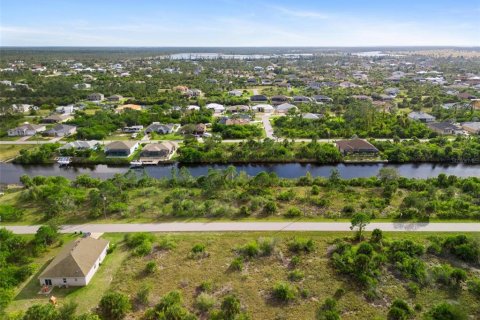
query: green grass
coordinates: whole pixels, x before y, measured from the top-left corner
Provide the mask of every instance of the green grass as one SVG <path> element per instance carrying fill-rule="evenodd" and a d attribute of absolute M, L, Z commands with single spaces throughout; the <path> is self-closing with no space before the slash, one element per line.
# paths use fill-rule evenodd
<path fill-rule="evenodd" d="M 325 298 L 332 297 L 337 289 L 342 288 L 347 292 L 338 302 L 343 320 L 358 319 L 385 319 L 390 303 L 397 298 L 405 299 L 411 305 L 420 304 L 425 312 L 433 305 L 446 300 L 457 303 L 476 319 L 480 316 L 480 301 L 465 290 L 452 291 L 432 285 L 420 288 L 420 293 L 415 297 L 409 295 L 406 289 L 406 281 L 385 270 L 378 287 L 382 299 L 371 303 L 364 298 L 362 291 L 347 278 L 336 273 L 329 263 L 327 250 L 335 238 L 351 236 L 351 233 L 315 232 L 294 233 L 284 232 L 236 233 L 174 233 L 169 235 L 177 244 L 176 248 L 170 251 L 156 249 L 150 254 L 144 257 L 135 257 L 121 243 L 123 234 L 105 234 L 103 237 L 120 245 L 106 259 L 88 287 L 75 289 L 56 289 L 53 293 L 61 304 L 65 301 L 73 301 L 79 304 L 79 312 L 85 312 L 95 307 L 103 294 L 110 289 L 120 291 L 133 297 L 142 286 L 147 285 L 151 286 L 150 303 L 157 303 L 160 296 L 172 290 L 181 290 L 187 308 L 195 312 L 194 301 L 198 293 L 197 288 L 203 281 L 211 281 L 213 288 L 212 294 L 217 300 L 217 308 L 223 296 L 230 292 L 236 293 L 245 309 L 253 319 L 313 319 L 315 311 Z M 301 255 L 300 262 L 295 268 L 304 273 L 306 278 L 292 284 L 309 292 L 309 298 L 299 298 L 291 304 L 283 306 L 271 299 L 271 289 L 278 281 L 288 281 L 288 273 L 294 269 L 288 264 L 293 255 L 288 251 L 287 244 L 295 236 L 300 236 L 314 239 L 316 246 L 315 252 Z M 233 249 L 255 240 L 261 237 L 274 237 L 278 244 L 272 256 L 255 258 L 245 263 L 243 271 L 229 271 L 228 266 L 236 255 Z M 24 310 L 30 305 L 40 302 L 46 302 L 48 298 L 38 297 L 36 293 L 39 288 L 36 277 L 19 290 L 16 300 L 9 306 L 8 311 Z M 403 239 L 408 238 L 416 242 L 426 242 L 427 236 L 446 234 L 410 233 L 384 233 L 388 239 Z M 193 246 L 200 243 L 205 245 L 208 256 L 200 259 L 192 259 L 189 255 Z M 148 261 L 155 261 L 159 267 L 154 275 L 146 275 L 143 270 Z M 45 266 L 48 261 L 60 248 L 54 248 L 37 261 Z M 428 264 L 445 263 L 449 261 L 427 255 L 424 258 Z M 131 318 L 139 318 L 145 311 L 140 308 L 131 314 Z M 165 234 L 155 234 L 157 244 Z M 470 235 L 480 240 L 480 233 Z M 470 276 L 479 269 L 469 269 Z M 421 318 L 423 314 L 417 312 L 417 318 Z"/>
<path fill-rule="evenodd" d="M 9 160 L 18 156 L 20 151 L 24 149 L 30 149 L 36 146 L 34 145 L 16 145 L 10 144 L 8 145 L 0 145 L 0 161 L 4 161 Z"/>

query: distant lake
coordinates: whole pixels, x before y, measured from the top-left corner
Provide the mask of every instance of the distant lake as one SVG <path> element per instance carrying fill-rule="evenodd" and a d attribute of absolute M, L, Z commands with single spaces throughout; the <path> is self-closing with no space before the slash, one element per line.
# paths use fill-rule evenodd
<path fill-rule="evenodd" d="M 297 178 L 303 176 L 308 172 L 313 176 L 328 177 L 332 169 L 337 168 L 343 178 L 369 177 L 376 176 L 382 167 L 389 167 L 397 169 L 400 175 L 409 178 L 425 178 L 436 177 L 441 173 L 463 177 L 480 177 L 480 165 L 454 164 L 433 164 L 429 163 L 411 164 L 350 164 L 324 165 L 292 163 L 284 164 L 234 164 L 238 171 L 244 171 L 249 175 L 253 176 L 263 171 L 272 172 L 283 178 Z M 69 179 L 73 179 L 80 174 L 88 174 L 99 179 L 107 179 L 118 173 L 122 174 L 128 171 L 128 167 L 100 165 L 85 167 L 72 166 L 66 167 L 60 167 L 56 165 L 22 165 L 10 163 L 0 163 L 0 183 L 7 184 L 19 183 L 19 178 L 23 175 L 36 176 L 40 175 L 47 176 L 63 176 Z M 168 164 L 170 165 L 148 166 L 144 169 L 149 176 L 156 178 L 170 177 L 172 168 L 180 168 L 179 164 Z M 218 169 L 226 169 L 229 164 L 203 165 L 183 165 L 190 171 L 193 176 L 205 175 L 209 168 Z M 135 170 L 141 173 L 143 169 Z"/>

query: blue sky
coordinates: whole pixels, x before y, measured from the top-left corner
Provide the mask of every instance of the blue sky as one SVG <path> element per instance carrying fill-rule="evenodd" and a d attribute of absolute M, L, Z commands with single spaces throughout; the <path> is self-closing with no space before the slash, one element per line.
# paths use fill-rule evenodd
<path fill-rule="evenodd" d="M 429 45 L 480 46 L 480 0 L 372 0 L 288 1 L 258 0 L 177 0 L 171 1 L 159 0 L 0 0 L 0 46 L 354 46 Z"/>

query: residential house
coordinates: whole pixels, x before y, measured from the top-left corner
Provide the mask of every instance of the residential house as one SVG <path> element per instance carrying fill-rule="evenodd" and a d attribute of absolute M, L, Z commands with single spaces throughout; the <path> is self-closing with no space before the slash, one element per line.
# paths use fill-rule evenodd
<path fill-rule="evenodd" d="M 271 113 L 275 110 L 273 106 L 269 104 L 260 104 L 252 106 L 252 110 L 259 112 L 266 113 Z"/>
<path fill-rule="evenodd" d="M 51 115 L 46 117 L 41 120 L 42 123 L 61 123 L 69 120 L 73 118 L 70 114 L 53 114 Z"/>
<path fill-rule="evenodd" d="M 459 98 L 465 100 L 472 100 L 477 98 L 477 97 L 466 92 L 462 92 L 464 93 L 460 93 L 456 96 Z"/>
<path fill-rule="evenodd" d="M 227 93 L 231 96 L 239 97 L 242 96 L 243 92 L 242 90 L 234 89 L 236 90 L 232 90 Z"/>
<path fill-rule="evenodd" d="M 84 237 L 73 241 L 65 245 L 59 253 L 39 276 L 38 278 L 41 286 L 86 286 L 90 281 L 99 268 L 107 253 L 109 246 L 109 241 L 102 239 L 97 239 L 90 237 Z"/>
<path fill-rule="evenodd" d="M 71 149 L 80 150 L 89 150 L 96 149 L 99 143 L 100 142 L 96 141 L 92 140 L 93 141 L 75 141 L 67 143 L 60 147 L 59 150 L 67 150 Z"/>
<path fill-rule="evenodd" d="M 457 125 L 447 122 L 429 122 L 427 126 L 432 130 L 440 134 L 455 134 L 453 135 L 459 134 L 463 134 L 463 131 L 461 127 Z"/>
<path fill-rule="evenodd" d="M 144 125 L 135 125 L 133 126 L 127 126 L 123 128 L 122 129 L 123 132 L 128 133 L 137 133 L 142 131 L 144 127 L 142 126 Z"/>
<path fill-rule="evenodd" d="M 142 150 L 140 154 L 141 157 L 154 158 L 167 158 L 177 150 L 177 145 L 173 142 L 168 141 L 160 143 L 155 143 L 147 144 Z"/>
<path fill-rule="evenodd" d="M 216 103 L 210 103 L 206 105 L 206 107 L 207 109 L 214 110 L 215 113 L 221 113 L 225 111 L 225 107 L 223 105 Z"/>
<path fill-rule="evenodd" d="M 34 105 L 26 104 L 13 104 L 12 106 L 12 110 L 16 112 L 24 113 L 29 112 L 32 110 L 34 111 L 39 109 L 35 106 Z"/>
<path fill-rule="evenodd" d="M 400 91 L 398 88 L 388 88 L 384 90 L 385 94 L 390 95 L 388 96 L 396 97 Z"/>
<path fill-rule="evenodd" d="M 253 102 L 260 102 L 258 103 L 266 102 L 268 101 L 268 97 L 264 95 L 254 95 L 250 97 L 250 101 Z"/>
<path fill-rule="evenodd" d="M 207 128 L 205 124 L 199 123 L 201 124 L 188 124 L 183 126 L 180 130 L 181 133 L 184 134 L 200 135 L 204 135 L 206 132 Z"/>
<path fill-rule="evenodd" d="M 281 104 L 276 107 L 276 111 L 279 113 L 286 113 L 290 111 L 291 110 L 295 110 L 299 109 L 294 105 L 289 103 L 285 103 Z"/>
<path fill-rule="evenodd" d="M 129 156 L 138 149 L 139 145 L 139 143 L 135 141 L 114 141 L 105 146 L 105 153 L 107 156 L 120 157 L 127 157 Z"/>
<path fill-rule="evenodd" d="M 78 84 L 74 84 L 73 88 L 79 90 L 86 90 L 91 88 L 91 84 L 87 83 L 82 83 Z"/>
<path fill-rule="evenodd" d="M 303 96 L 293 96 L 293 104 L 309 103 L 313 100 L 309 97 Z"/>
<path fill-rule="evenodd" d="M 429 114 L 422 112 L 417 112 L 415 111 L 408 114 L 408 118 L 425 123 L 434 122 L 436 118 L 433 116 Z"/>
<path fill-rule="evenodd" d="M 323 117 L 323 115 L 322 114 L 308 113 L 304 113 L 306 114 L 302 114 L 302 118 L 304 119 L 313 120 L 317 120 Z"/>
<path fill-rule="evenodd" d="M 91 93 L 93 94 L 89 94 L 87 98 L 90 101 L 103 101 L 104 99 L 104 95 L 101 93 Z"/>
<path fill-rule="evenodd" d="M 228 112 L 235 113 L 242 112 L 246 112 L 250 111 L 250 107 L 246 105 L 236 105 L 234 106 L 230 106 L 226 107 L 226 111 Z"/>
<path fill-rule="evenodd" d="M 116 94 L 117 95 L 113 95 L 107 98 L 108 101 L 113 102 L 119 102 L 123 100 L 124 98 L 123 96 Z"/>
<path fill-rule="evenodd" d="M 26 123 L 18 127 L 11 129 L 8 130 L 8 136 L 31 136 L 35 135 L 35 134 L 46 130 L 46 127 L 43 125 L 38 125 Z"/>
<path fill-rule="evenodd" d="M 359 138 L 343 140 L 336 141 L 336 145 L 338 149 L 343 155 L 352 154 L 352 153 L 357 154 L 378 154 L 379 150 L 373 145 L 367 141 Z"/>
<path fill-rule="evenodd" d="M 43 132 L 42 134 L 46 136 L 62 137 L 71 135 L 75 133 L 76 133 L 76 126 L 67 125 L 63 124 L 57 124 L 52 128 Z"/>
<path fill-rule="evenodd" d="M 223 118 L 219 119 L 219 123 L 225 125 L 229 126 L 230 125 L 246 125 L 250 124 L 250 119 L 248 118 L 237 118 L 221 117 Z"/>
<path fill-rule="evenodd" d="M 178 130 L 179 126 L 178 124 L 162 124 L 158 122 L 154 122 L 148 126 L 145 130 L 145 133 L 148 134 L 153 132 L 161 134 L 168 134 L 176 132 Z"/>
<path fill-rule="evenodd" d="M 290 99 L 286 96 L 282 95 L 271 96 L 271 102 L 275 107 L 275 105 L 279 105 L 287 103 L 289 100 Z"/>
<path fill-rule="evenodd" d="M 68 105 L 66 106 L 60 106 L 55 109 L 55 112 L 61 114 L 71 114 L 75 112 L 77 108 L 73 105 Z"/>
<path fill-rule="evenodd" d="M 313 99 L 316 103 L 329 103 L 333 101 L 333 99 L 327 96 L 323 95 L 315 95 L 314 94 Z"/>
<path fill-rule="evenodd" d="M 480 122 L 466 122 L 461 124 L 462 128 L 466 131 L 471 134 L 480 134 Z"/>

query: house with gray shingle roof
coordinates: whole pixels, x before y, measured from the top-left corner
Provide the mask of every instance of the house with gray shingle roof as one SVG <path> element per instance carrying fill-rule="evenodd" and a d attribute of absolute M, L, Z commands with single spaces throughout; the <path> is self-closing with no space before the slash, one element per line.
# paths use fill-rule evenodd
<path fill-rule="evenodd" d="M 65 245 L 57 256 L 51 262 L 41 274 L 38 278 L 41 286 L 85 286 L 89 283 L 93 276 L 97 271 L 105 257 L 109 246 L 109 241 L 102 239 L 97 239 L 90 237 L 84 237 L 73 241 Z"/>

